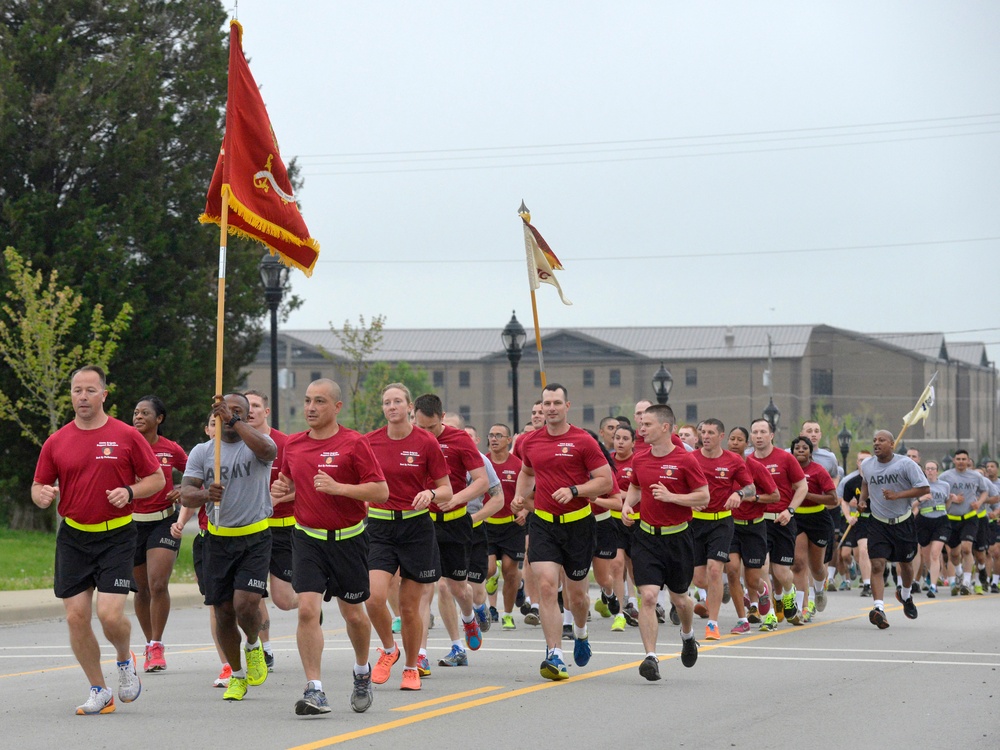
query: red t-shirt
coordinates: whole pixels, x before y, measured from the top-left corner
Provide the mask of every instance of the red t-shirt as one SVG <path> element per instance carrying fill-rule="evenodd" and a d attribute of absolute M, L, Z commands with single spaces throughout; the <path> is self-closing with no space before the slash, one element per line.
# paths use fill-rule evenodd
<path fill-rule="evenodd" d="M 487 457 L 490 461 L 500 480 L 501 488 L 503 492 L 504 502 L 503 508 L 498 511 L 491 517 L 495 519 L 509 517 L 513 515 L 510 509 L 510 504 L 515 494 L 516 483 L 522 464 L 521 460 L 511 453 L 508 454 L 508 459 L 499 465 L 493 460 L 492 455 L 488 453 Z"/>
<path fill-rule="evenodd" d="M 529 433 L 521 446 L 521 456 L 524 466 L 535 471 L 535 488 L 534 507 L 556 516 L 576 511 L 586 506 L 588 499 L 584 497 L 574 498 L 564 505 L 552 500 L 551 494 L 558 489 L 583 484 L 589 481 L 591 472 L 609 464 L 597 443 L 587 432 L 571 424 L 567 432 L 557 436 L 551 436 L 546 428 Z"/>
<path fill-rule="evenodd" d="M 710 502 L 704 512 L 716 513 L 725 510 L 725 505 L 731 494 L 752 483 L 752 478 L 744 461 L 733 453 L 724 449 L 721 456 L 716 458 L 707 458 L 700 449 L 692 452 L 708 482 L 710 494 Z"/>
<path fill-rule="evenodd" d="M 633 469 L 633 462 L 636 455 L 634 451 L 627 459 L 619 459 L 617 455 L 613 453 L 612 456 L 614 460 L 616 468 L 616 485 L 619 491 L 623 493 L 627 493 L 631 478 Z"/>
<path fill-rule="evenodd" d="M 277 454 L 272 464 L 270 481 L 269 486 L 277 480 L 280 468 L 282 465 L 284 449 L 289 436 L 281 431 L 271 428 L 267 435 L 274 441 L 277 448 Z M 272 518 L 287 518 L 295 515 L 295 500 L 294 500 L 273 505 Z"/>
<path fill-rule="evenodd" d="M 443 453 L 435 437 L 426 431 L 418 428 L 413 428 L 408 436 L 398 440 L 388 437 L 386 426 L 365 435 L 389 487 L 389 501 L 378 507 L 398 511 L 412 510 L 413 499 L 425 489 L 433 489 L 437 480 L 447 477 L 449 472 Z"/>
<path fill-rule="evenodd" d="M 82 430 L 71 421 L 48 438 L 42 448 L 34 475 L 34 481 L 48 486 L 59 480 L 58 514 L 82 524 L 94 524 L 129 515 L 134 511 L 131 503 L 117 509 L 107 500 L 107 491 L 134 484 L 138 478 L 144 478 L 159 471 L 160 464 L 147 440 L 133 427 L 110 417 L 104 426 L 91 430 Z"/>
<path fill-rule="evenodd" d="M 384 477 L 373 452 L 363 435 L 341 425 L 336 434 L 323 440 L 311 438 L 308 432 L 297 433 L 285 439 L 280 471 L 295 484 L 295 516 L 298 523 L 311 528 L 331 530 L 344 529 L 355 525 L 365 518 L 367 511 L 365 502 L 343 496 L 326 494 L 315 489 L 313 480 L 317 473 L 325 473 L 339 483 L 354 485 L 384 481 Z"/>
<path fill-rule="evenodd" d="M 446 425 L 442 425 L 442 432 L 436 438 L 447 463 L 449 474 L 449 479 L 454 495 L 467 488 L 466 475 L 467 471 L 484 466 L 482 456 L 469 435 L 463 430 Z M 443 512 L 435 503 L 431 503 L 430 511 L 437 513 Z"/>
<path fill-rule="evenodd" d="M 836 489 L 831 477 L 824 467 L 814 461 L 810 461 L 803 469 L 807 482 L 808 492 L 814 494 L 828 494 Z M 808 500 L 804 500 L 801 505 L 804 506 L 815 506 L 824 504 Z"/>
<path fill-rule="evenodd" d="M 166 481 L 164 488 L 155 495 L 149 498 L 134 498 L 133 513 L 154 513 L 167 509 L 173 505 L 173 501 L 168 500 L 167 496 L 174 490 L 173 473 L 174 469 L 181 472 L 185 470 L 188 457 L 184 450 L 175 442 L 166 438 L 159 436 L 155 444 L 151 446 L 159 462 Z"/>
<path fill-rule="evenodd" d="M 633 470 L 630 484 L 641 489 L 641 498 L 639 508 L 641 520 L 652 526 L 673 526 L 689 521 L 692 517 L 691 507 L 656 500 L 653 496 L 651 486 L 660 482 L 671 492 L 677 494 L 686 494 L 709 484 L 698 462 L 693 455 L 682 448 L 674 447 L 670 453 L 664 456 L 654 456 L 651 449 L 635 456 L 633 460 Z"/>
<path fill-rule="evenodd" d="M 779 494 L 779 501 L 765 506 L 765 511 L 771 513 L 779 513 L 787 509 L 794 493 L 792 485 L 804 479 L 805 475 L 795 458 L 786 451 L 773 447 L 771 453 L 765 458 L 760 458 L 754 453 L 752 457 L 763 465 L 775 483 Z"/>
<path fill-rule="evenodd" d="M 776 484 L 765 467 L 751 455 L 745 458 L 746 465 L 750 473 L 758 495 L 767 495 L 776 491 Z M 765 511 L 766 505 L 750 499 L 744 499 L 733 512 L 734 519 L 743 520 L 754 520 L 761 517 Z"/>

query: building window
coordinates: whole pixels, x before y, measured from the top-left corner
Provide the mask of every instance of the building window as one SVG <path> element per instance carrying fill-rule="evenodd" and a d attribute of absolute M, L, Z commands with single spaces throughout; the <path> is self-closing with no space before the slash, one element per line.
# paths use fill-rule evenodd
<path fill-rule="evenodd" d="M 685 385 L 689 387 L 697 386 L 697 368 L 686 368 L 685 377 Z"/>
<path fill-rule="evenodd" d="M 685 410 L 685 421 L 693 424 L 697 423 L 698 419 L 698 409 L 697 404 L 687 404 Z"/>
<path fill-rule="evenodd" d="M 318 371 L 312 371 L 310 374 L 310 381 L 314 381 L 318 380 L 322 378 L 322 373 Z"/>
<path fill-rule="evenodd" d="M 609 387 L 621 387 L 621 369 L 609 369 Z"/>
<path fill-rule="evenodd" d="M 470 371 L 466 370 L 459 370 L 459 388 L 469 388 L 471 379 Z"/>
<path fill-rule="evenodd" d="M 466 423 L 470 422 L 471 418 L 471 407 L 467 405 L 460 405 L 459 408 L 459 413 L 462 418 Z"/>
<path fill-rule="evenodd" d="M 583 369 L 583 387 L 594 387 L 595 383 L 595 375 L 593 369 Z"/>
<path fill-rule="evenodd" d="M 811 388 L 813 396 L 833 396 L 833 371 L 828 369 L 811 369 Z"/>
<path fill-rule="evenodd" d="M 443 388 L 445 384 L 445 372 L 441 370 L 434 370 L 432 374 L 432 380 L 434 388 Z"/>
<path fill-rule="evenodd" d="M 542 386 L 541 379 L 541 375 L 539 370 L 534 370 L 533 381 L 535 388 L 541 388 Z"/>
<path fill-rule="evenodd" d="M 590 405 L 585 405 L 582 411 L 583 423 L 593 423 L 595 420 L 595 411 L 594 406 Z"/>

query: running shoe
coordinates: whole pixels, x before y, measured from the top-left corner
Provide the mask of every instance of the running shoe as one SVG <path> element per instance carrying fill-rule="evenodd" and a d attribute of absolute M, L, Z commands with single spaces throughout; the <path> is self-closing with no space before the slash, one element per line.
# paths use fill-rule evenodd
<path fill-rule="evenodd" d="M 500 575 L 500 571 L 498 569 L 494 576 L 489 577 L 485 580 L 484 584 L 487 594 L 495 594 L 498 589 L 498 583 Z"/>
<path fill-rule="evenodd" d="M 729 603 L 731 600 L 731 593 L 728 581 L 724 581 L 723 588 L 722 603 L 725 604 Z"/>
<path fill-rule="evenodd" d="M 568 671 L 566 666 L 562 659 L 553 653 L 549 653 L 544 661 L 540 664 L 540 673 L 543 678 L 555 681 L 564 680 L 568 678 Z"/>
<path fill-rule="evenodd" d="M 860 593 L 860 597 L 868 597 L 868 598 L 872 597 L 872 591 L 870 583 L 868 584 L 863 584 Z"/>
<path fill-rule="evenodd" d="M 248 682 L 246 678 L 239 678 L 231 675 L 228 686 L 223 696 L 223 700 L 230 701 L 240 701 L 245 697 L 248 687 Z"/>
<path fill-rule="evenodd" d="M 568 624 L 564 624 L 562 630 L 562 636 L 563 640 L 573 640 L 575 636 L 574 635 L 574 630 L 573 625 Z"/>
<path fill-rule="evenodd" d="M 763 620 L 759 612 L 758 605 L 751 603 L 747 611 L 747 615 L 748 623 L 758 624 Z"/>
<path fill-rule="evenodd" d="M 658 664 L 658 660 L 655 656 L 649 655 L 640 663 L 639 670 L 640 675 L 649 681 L 657 681 L 661 679 Z"/>
<path fill-rule="evenodd" d="M 515 601 L 515 605 L 519 608 L 523 608 L 525 601 L 524 581 L 521 580 L 516 594 Z M 528 614 L 522 609 L 521 614 Z"/>
<path fill-rule="evenodd" d="M 91 715 L 108 714 L 114 712 L 116 709 L 112 692 L 108 689 L 95 686 L 92 686 L 87 700 L 81 705 L 76 708 L 76 715 Z"/>
<path fill-rule="evenodd" d="M 784 621 L 784 610 L 783 599 L 779 595 L 774 601 L 774 612 L 778 622 Z"/>
<path fill-rule="evenodd" d="M 694 603 L 693 611 L 694 615 L 695 615 L 702 619 L 707 619 L 709 615 L 708 609 L 705 603 L 701 602 Z"/>
<path fill-rule="evenodd" d="M 470 650 L 476 651 L 482 646 L 482 637 L 480 627 L 476 616 L 471 623 L 463 623 L 465 638 L 466 643 Z"/>
<path fill-rule="evenodd" d="M 136 659 L 134 653 L 130 651 L 130 658 L 124 662 L 117 662 L 118 672 L 118 699 L 124 703 L 128 703 L 137 699 L 141 692 L 141 683 L 136 671 Z"/>
<path fill-rule="evenodd" d="M 495 606 L 489 606 L 489 614 L 491 623 L 496 623 L 500 621 L 500 617 L 498 611 Z"/>
<path fill-rule="evenodd" d="M 619 613 L 620 614 L 615 615 L 611 628 L 611 632 L 624 632 L 626 625 L 626 620 L 623 614 Z"/>
<path fill-rule="evenodd" d="M 613 592 L 606 600 L 607 607 L 612 616 L 617 616 L 621 611 L 621 607 L 620 602 L 616 595 Z"/>
<path fill-rule="evenodd" d="M 804 611 L 802 614 L 802 619 L 804 623 L 810 622 L 813 618 L 818 610 L 814 602 L 810 600 L 804 609 Z"/>
<path fill-rule="evenodd" d="M 417 665 L 417 670 L 421 677 L 427 677 L 431 675 L 431 669 L 428 658 L 426 654 L 418 654 Z"/>
<path fill-rule="evenodd" d="M 676 626 L 680 626 L 680 618 L 675 606 L 672 603 L 668 616 L 671 623 Z"/>
<path fill-rule="evenodd" d="M 889 627 L 889 623 L 883 611 L 877 608 L 873 608 L 869 614 L 869 619 L 871 623 L 881 630 Z"/>
<path fill-rule="evenodd" d="M 760 615 L 765 616 L 771 612 L 771 605 L 770 590 L 766 582 L 764 585 L 764 592 L 759 595 L 759 609 Z"/>
<path fill-rule="evenodd" d="M 687 639 L 682 638 L 681 662 L 685 667 L 689 668 L 693 667 L 697 660 L 698 656 L 698 644 L 693 636 Z"/>
<path fill-rule="evenodd" d="M 394 643 L 394 651 L 390 654 L 381 648 L 377 648 L 379 656 L 375 666 L 372 671 L 372 681 L 376 684 L 384 684 L 388 679 L 390 675 L 392 666 L 400 659 L 400 648 Z"/>
<path fill-rule="evenodd" d="M 261 644 L 259 642 L 257 647 L 251 650 L 245 649 L 245 653 L 247 665 L 247 673 L 246 682 L 252 686 L 257 686 L 263 684 L 268 675 L 268 668 L 265 659 L 265 653 Z"/>
<path fill-rule="evenodd" d="M 904 601 L 898 591 L 896 597 L 903 606 L 903 610 L 904 614 L 907 618 L 913 620 L 918 618 L 918 611 L 912 596 Z"/>
<path fill-rule="evenodd" d="M 956 581 L 951 587 L 951 596 L 957 596 L 959 593 L 960 587 L 958 583 Z"/>
<path fill-rule="evenodd" d="M 144 672 L 154 672 L 166 670 L 166 665 L 164 652 L 165 650 L 162 643 L 155 643 L 147 646 L 144 667 Z"/>
<path fill-rule="evenodd" d="M 739 622 L 731 629 L 730 633 L 738 635 L 747 634 L 751 632 L 750 622 L 748 620 L 744 620 Z"/>
<path fill-rule="evenodd" d="M 402 678 L 400 689 L 404 691 L 419 691 L 421 688 L 421 679 L 418 670 L 414 669 L 408 669 L 404 668 Z"/>
<path fill-rule="evenodd" d="M 962 596 L 968 596 L 972 594 L 972 592 L 969 587 L 969 586 L 963 583 L 959 589 L 959 594 Z"/>
<path fill-rule="evenodd" d="M 439 660 L 438 665 L 442 667 L 463 667 L 469 665 L 466 651 L 455 645 L 453 645 L 448 655 Z"/>
<path fill-rule="evenodd" d="M 314 689 L 307 689 L 304 693 L 303 697 L 296 702 L 294 710 L 296 715 L 316 715 L 328 713 L 331 711 L 328 701 L 323 691 Z"/>
<path fill-rule="evenodd" d="M 228 664 L 224 664 L 219 675 L 214 681 L 213 686 L 219 688 L 224 688 L 228 687 L 229 682 L 232 672 L 231 666 Z"/>
<path fill-rule="evenodd" d="M 603 618 L 607 618 L 611 617 L 611 613 L 606 603 L 605 596 L 602 591 L 600 598 L 595 601 L 594 608 Z"/>
<path fill-rule="evenodd" d="M 992 583 L 990 586 L 990 593 L 993 594 L 1000 594 L 1000 586 L 996 583 Z"/>
<path fill-rule="evenodd" d="M 936 586 L 929 586 L 926 590 L 926 596 L 929 598 L 936 598 L 937 592 Z"/>
<path fill-rule="evenodd" d="M 706 625 L 705 634 L 705 640 L 709 640 L 716 641 L 721 639 L 721 636 L 718 625 L 710 622 L 710 623 Z"/>
<path fill-rule="evenodd" d="M 983 567 L 978 569 L 978 579 L 981 586 L 986 587 L 988 584 L 988 576 L 985 567 Z"/>
<path fill-rule="evenodd" d="M 761 631 L 777 631 L 778 620 L 774 612 L 769 612 L 764 618 L 759 629 Z"/>
<path fill-rule="evenodd" d="M 474 607 L 474 612 L 480 628 L 481 632 L 485 633 L 491 628 L 491 620 L 489 612 L 486 605 L 484 604 L 478 607 Z"/>
<path fill-rule="evenodd" d="M 823 612 L 827 605 L 828 600 L 825 588 L 822 591 L 816 592 L 814 597 L 815 601 L 815 610 L 819 612 Z"/>
<path fill-rule="evenodd" d="M 638 627 L 638 610 L 635 604 L 631 602 L 627 602 L 622 612 L 628 625 L 632 627 Z"/>
<path fill-rule="evenodd" d="M 984 594 L 984 590 L 982 585 L 978 582 L 974 584 L 974 593 L 977 595 L 982 595 Z"/>
<path fill-rule="evenodd" d="M 843 579 L 839 587 L 839 591 L 851 591 L 851 581 L 847 579 Z"/>
<path fill-rule="evenodd" d="M 831 579 L 828 579 L 825 589 L 828 592 L 833 592 L 837 591 L 837 585 L 832 577 Z M 845 578 L 841 584 L 843 590 L 843 584 L 848 582 Z"/>
<path fill-rule="evenodd" d="M 655 608 L 657 620 L 661 624 L 666 622 L 666 612 L 663 606 L 657 603 Z"/>
<path fill-rule="evenodd" d="M 795 600 L 795 589 L 793 585 L 792 589 L 781 597 L 781 612 L 784 616 L 784 619 L 796 624 L 800 624 L 792 620 L 799 615 Z M 779 614 L 777 619 L 781 620 L 781 614 Z"/>
<path fill-rule="evenodd" d="M 392 621 L 392 633 L 401 633 L 401 617 L 394 617 Z"/>
<path fill-rule="evenodd" d="M 373 699 L 373 690 L 370 665 L 369 666 L 369 672 L 365 674 L 361 675 L 352 672 L 353 680 L 353 688 L 350 701 L 352 710 L 358 713 L 363 713 L 372 705 Z"/>
<path fill-rule="evenodd" d="M 915 580 L 911 585 L 910 589 L 912 594 L 921 592 L 921 588 L 920 584 Z"/>
<path fill-rule="evenodd" d="M 536 626 L 540 624 L 540 619 L 539 612 L 537 607 L 531 607 L 528 612 L 524 617 L 524 624 Z"/>
<path fill-rule="evenodd" d="M 429 618 L 429 622 L 428 629 L 434 629 L 435 625 L 435 614 L 431 613 Z"/>
<path fill-rule="evenodd" d="M 792 614 L 789 614 L 789 610 L 785 609 L 786 616 L 785 621 L 794 626 L 800 626 L 806 623 L 804 612 L 800 611 L 795 607 Z"/>
<path fill-rule="evenodd" d="M 513 616 L 505 613 L 502 617 L 502 630 L 506 631 L 511 630 L 515 630 L 516 627 Z"/>
<path fill-rule="evenodd" d="M 584 636 L 583 638 L 574 638 L 574 663 L 579 667 L 584 667 L 589 663 L 592 653 L 588 637 Z"/>
<path fill-rule="evenodd" d="M 848 575 L 849 579 L 854 580 L 859 577 L 859 568 L 856 561 L 852 559 L 848 571 Z"/>
<path fill-rule="evenodd" d="M 274 670 L 274 664 L 275 662 L 273 652 L 265 650 L 264 653 L 264 660 L 269 673 Z"/>

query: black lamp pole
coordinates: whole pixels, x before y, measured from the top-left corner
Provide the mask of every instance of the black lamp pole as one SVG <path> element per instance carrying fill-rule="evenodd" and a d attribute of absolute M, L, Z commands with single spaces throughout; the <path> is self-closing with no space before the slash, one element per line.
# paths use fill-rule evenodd
<path fill-rule="evenodd" d="M 840 450 L 842 457 L 842 464 L 845 474 L 848 473 L 847 468 L 847 459 L 853 437 L 852 433 L 845 425 L 838 434 L 837 437 Z"/>
<path fill-rule="evenodd" d="M 762 417 L 768 421 L 772 427 L 772 431 L 776 434 L 777 433 L 781 412 L 774 404 L 773 399 L 769 399 L 769 403 L 762 413 Z"/>
<path fill-rule="evenodd" d="M 660 366 L 654 375 L 652 381 L 653 388 L 658 404 L 662 405 L 667 404 L 673 384 L 673 379 L 670 372 L 661 361 Z"/>
<path fill-rule="evenodd" d="M 516 318 L 516 313 L 512 311 L 512 317 L 503 330 L 501 336 L 506 353 L 511 366 L 512 376 L 512 412 L 513 422 L 511 426 L 512 434 L 519 432 L 518 407 L 518 376 L 517 367 L 521 358 L 523 345 L 526 338 L 526 331 Z"/>
<path fill-rule="evenodd" d="M 258 265 L 261 279 L 265 292 L 265 299 L 270 312 L 270 349 L 271 393 L 270 403 L 271 413 L 271 426 L 279 430 L 279 397 L 278 374 L 277 333 L 277 312 L 283 297 L 289 269 L 276 257 L 267 252 L 262 258 Z"/>

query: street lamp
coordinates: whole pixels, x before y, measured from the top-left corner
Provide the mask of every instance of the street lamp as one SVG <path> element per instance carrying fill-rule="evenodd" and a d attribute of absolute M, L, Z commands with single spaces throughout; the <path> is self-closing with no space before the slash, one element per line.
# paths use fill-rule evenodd
<path fill-rule="evenodd" d="M 837 435 L 837 439 L 842 457 L 842 463 L 845 474 L 847 473 L 847 459 L 853 437 L 852 433 L 845 425 Z"/>
<path fill-rule="evenodd" d="M 522 348 L 526 338 L 526 331 L 516 318 L 516 312 L 512 311 L 512 317 L 503 330 L 501 336 L 504 348 L 511 366 L 512 376 L 512 404 L 513 408 L 512 415 L 512 434 L 517 432 L 519 427 L 518 414 L 518 380 L 517 367 L 522 355 Z"/>
<path fill-rule="evenodd" d="M 270 348 L 271 394 L 270 402 L 271 414 L 271 427 L 279 429 L 277 330 L 277 310 L 282 300 L 289 272 L 289 268 L 283 264 L 280 260 L 269 252 L 263 256 L 258 265 L 261 279 L 265 292 L 265 299 L 270 311 Z"/>
<path fill-rule="evenodd" d="M 777 433 L 781 412 L 774 404 L 773 399 L 769 399 L 769 403 L 762 413 L 762 417 L 768 421 L 772 428 L 772 432 Z"/>
<path fill-rule="evenodd" d="M 662 405 L 667 404 L 673 384 L 673 379 L 669 371 L 661 361 L 660 367 L 653 376 L 652 383 L 658 404 Z"/>
<path fill-rule="evenodd" d="M 954 468 L 954 462 L 952 458 L 951 454 L 946 454 L 940 465 L 943 470 L 946 471 Z"/>

